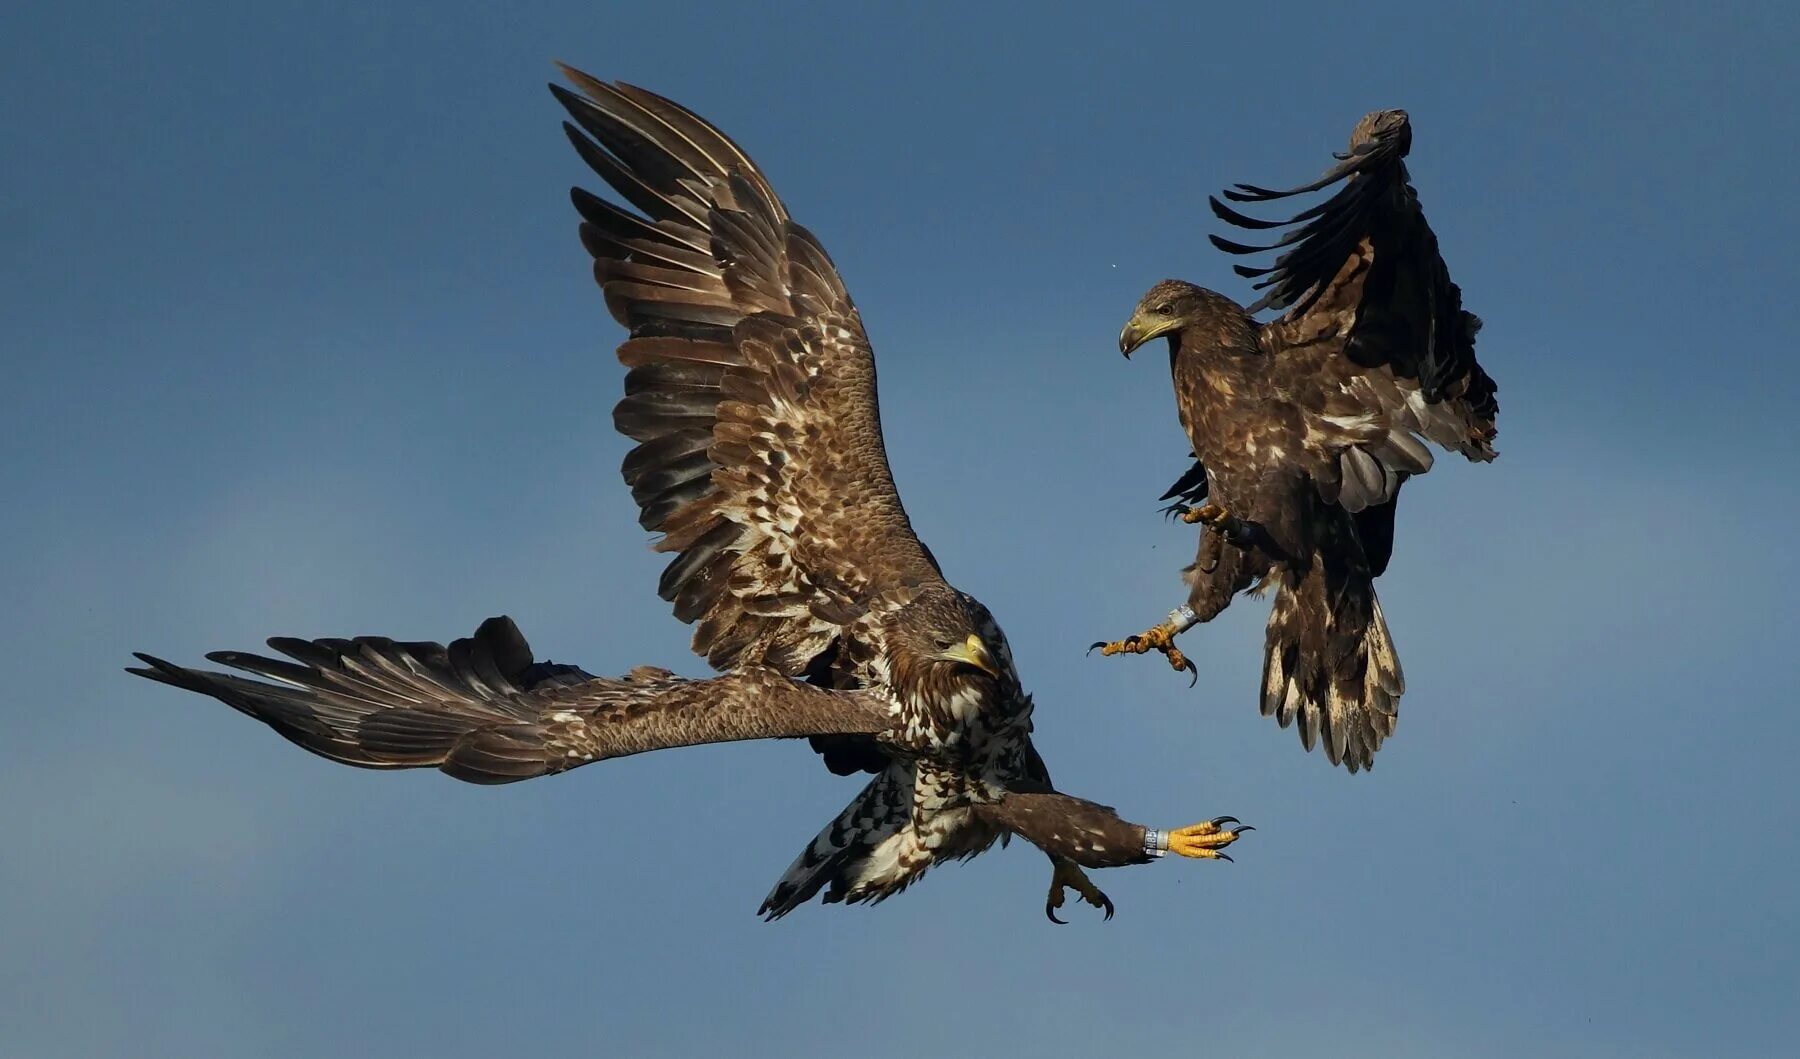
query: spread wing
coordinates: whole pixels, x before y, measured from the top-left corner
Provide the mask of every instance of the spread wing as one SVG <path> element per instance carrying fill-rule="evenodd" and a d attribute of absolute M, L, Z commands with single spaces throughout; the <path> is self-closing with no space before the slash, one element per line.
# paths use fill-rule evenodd
<path fill-rule="evenodd" d="M 1214 245 L 1236 255 L 1281 249 L 1272 266 L 1234 268 L 1266 292 L 1249 310 L 1286 309 L 1262 328 L 1262 343 L 1283 358 L 1301 403 L 1313 414 L 1307 430 L 1321 464 L 1313 474 L 1325 496 L 1352 511 L 1391 501 L 1404 477 L 1430 469 L 1431 456 L 1418 437 L 1481 462 L 1494 458 L 1496 386 L 1475 358 L 1474 341 L 1481 321 L 1461 307 L 1461 290 L 1451 279 L 1403 164 L 1411 144 L 1411 126 L 1403 110 L 1371 112 L 1359 122 L 1339 163 L 1314 182 L 1282 192 L 1241 184 L 1224 196 L 1239 204 L 1267 202 L 1343 184 L 1329 199 L 1283 222 L 1248 218 L 1215 197 L 1209 200 L 1217 217 L 1249 230 L 1294 227 L 1271 245 L 1251 246 L 1213 236 Z"/>
<path fill-rule="evenodd" d="M 645 527 L 663 534 L 656 548 L 675 554 L 658 586 L 681 620 L 696 624 L 693 648 L 721 670 L 761 664 L 792 676 L 874 653 L 872 624 L 858 622 L 882 601 L 942 575 L 914 533 L 894 487 L 881 436 L 872 350 L 857 312 L 832 262 L 812 234 L 793 221 L 761 172 L 728 137 L 676 103 L 630 85 L 604 83 L 565 67 L 579 94 L 551 86 L 573 120 L 564 127 L 581 156 L 635 212 L 578 189 L 572 193 L 608 308 L 631 335 L 617 353 L 630 370 L 614 424 L 637 443 L 622 465 Z"/>
<path fill-rule="evenodd" d="M 617 678 L 596 678 L 572 666 L 533 661 L 531 650 L 511 620 L 500 616 L 484 622 L 474 636 L 448 645 L 370 637 L 312 640 L 273 637 L 268 644 L 293 662 L 236 652 L 212 652 L 209 660 L 265 679 L 183 668 L 145 654 L 132 673 L 217 698 L 311 752 L 342 763 L 377 769 L 436 767 L 458 779 L 491 785 L 552 774 L 600 760 L 665 748 L 762 738 L 878 733 L 888 726 L 887 708 L 870 693 L 823 691 L 759 667 L 708 680 L 687 680 L 648 666 Z"/>

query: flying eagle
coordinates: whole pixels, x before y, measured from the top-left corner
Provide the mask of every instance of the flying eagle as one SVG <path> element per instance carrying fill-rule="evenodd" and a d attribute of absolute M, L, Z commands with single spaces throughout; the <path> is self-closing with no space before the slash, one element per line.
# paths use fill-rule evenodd
<path fill-rule="evenodd" d="M 658 550 L 672 554 L 658 587 L 680 620 L 695 625 L 693 648 L 725 675 L 699 681 L 644 667 L 612 679 L 536 659 L 511 620 L 496 617 L 449 646 L 375 638 L 268 641 L 288 661 L 230 651 L 207 658 L 261 679 L 183 668 L 144 654 L 134 673 L 217 698 L 313 753 L 361 768 L 435 768 L 472 783 L 510 783 L 641 752 L 733 740 L 809 737 L 834 772 L 873 772 L 862 792 L 803 849 L 760 907 L 776 919 L 823 891 L 825 902 L 876 902 L 901 891 L 940 861 L 970 857 L 1015 834 L 1040 847 L 1056 866 L 1045 910 L 1053 920 L 1067 886 L 1111 917 L 1112 905 L 1081 870 L 1146 862 L 1166 852 L 1219 860 L 1243 828 L 1228 816 L 1168 832 L 1123 821 L 1109 808 L 1056 792 L 1031 739 L 1032 711 L 1000 629 L 980 602 L 952 587 L 912 528 L 895 489 L 881 435 L 872 351 L 858 312 L 823 246 L 790 216 L 759 168 L 724 134 L 680 105 L 632 85 L 605 83 L 564 67 L 577 92 L 551 87 L 574 121 L 563 126 L 579 155 L 634 211 L 575 188 L 581 235 L 611 313 L 630 333 L 617 355 L 629 370 L 613 422 L 636 443 L 621 468 Z"/>
<path fill-rule="evenodd" d="M 1155 337 L 1167 337 L 1178 412 L 1197 462 L 1165 495 L 1186 522 L 1204 524 L 1197 561 L 1184 571 L 1190 597 L 1166 621 L 1125 640 L 1095 644 L 1106 654 L 1162 651 L 1177 669 L 1195 670 L 1173 643 L 1174 636 L 1221 613 L 1238 591 L 1276 589 L 1266 637 L 1260 709 L 1285 728 L 1297 720 L 1305 749 L 1323 744 L 1328 759 L 1353 771 L 1372 766 L 1375 752 L 1394 729 L 1404 678 L 1372 583 L 1390 562 L 1397 496 L 1404 482 L 1433 465 L 1422 438 L 1482 463 L 1495 457 L 1496 385 L 1474 358 L 1479 318 L 1464 310 L 1402 161 L 1412 142 L 1406 113 L 1388 109 L 1363 116 L 1338 164 L 1312 183 L 1283 192 L 1242 184 L 1224 194 L 1232 202 L 1261 204 L 1343 183 L 1332 197 L 1286 221 L 1256 220 L 1211 197 L 1218 218 L 1248 230 L 1297 226 L 1270 245 L 1250 246 L 1212 236 L 1214 245 L 1234 255 L 1284 248 L 1271 267 L 1234 266 L 1266 292 L 1247 309 L 1225 296 L 1176 279 L 1159 282 L 1143 296 L 1118 340 L 1125 356 Z M 1252 315 L 1264 309 L 1285 309 L 1281 316 L 1260 324 Z"/>

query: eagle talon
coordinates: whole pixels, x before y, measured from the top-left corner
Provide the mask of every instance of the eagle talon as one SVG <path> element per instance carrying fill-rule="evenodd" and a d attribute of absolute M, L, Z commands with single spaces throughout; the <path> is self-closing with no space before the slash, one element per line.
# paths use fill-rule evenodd
<path fill-rule="evenodd" d="M 1171 666 L 1178 672 L 1187 672 L 1190 676 L 1190 688 L 1196 687 L 1198 679 L 1198 673 L 1197 666 L 1178 649 L 1171 644 L 1164 652 Z"/>
<path fill-rule="evenodd" d="M 1141 634 L 1134 634 L 1118 641 L 1097 641 L 1088 648 L 1089 655 L 1098 648 L 1104 657 L 1119 654 L 1143 654 L 1153 650 L 1162 653 L 1175 671 L 1187 673 L 1191 676 L 1190 688 L 1197 684 L 1198 676 L 1197 667 L 1174 644 L 1174 637 L 1180 632 L 1173 624 L 1166 622 L 1152 627 Z"/>
<path fill-rule="evenodd" d="M 1286 561 L 1290 558 L 1261 523 L 1236 516 L 1218 505 L 1209 504 L 1196 508 L 1192 508 L 1182 514 L 1181 519 L 1189 524 L 1202 523 L 1220 539 L 1240 549 L 1259 549 L 1276 561 Z M 1204 554 L 1199 564 L 1203 572 L 1210 573 L 1216 568 L 1220 557 L 1216 547 L 1208 554 Z"/>
<path fill-rule="evenodd" d="M 1198 507 L 1190 508 L 1180 514 L 1180 519 L 1187 524 L 1203 523 L 1211 527 L 1217 528 L 1220 524 L 1232 519 L 1225 508 L 1214 504 L 1208 504 Z"/>
<path fill-rule="evenodd" d="M 1045 907 L 1045 914 L 1050 921 L 1059 925 L 1066 925 L 1066 921 L 1058 918 L 1054 912 L 1065 904 L 1065 889 L 1074 889 L 1084 902 L 1103 911 L 1104 919 L 1109 921 L 1113 918 L 1115 910 L 1113 903 L 1105 893 L 1097 888 L 1080 868 L 1072 862 L 1057 860 Z"/>
<path fill-rule="evenodd" d="M 1223 848 L 1235 842 L 1242 832 L 1254 829 L 1246 825 L 1230 828 L 1223 827 L 1225 823 L 1239 824 L 1235 817 L 1219 817 L 1211 820 L 1175 830 L 1168 834 L 1168 851 L 1178 855 L 1191 858 L 1233 861 L 1230 856 L 1222 852 Z"/>

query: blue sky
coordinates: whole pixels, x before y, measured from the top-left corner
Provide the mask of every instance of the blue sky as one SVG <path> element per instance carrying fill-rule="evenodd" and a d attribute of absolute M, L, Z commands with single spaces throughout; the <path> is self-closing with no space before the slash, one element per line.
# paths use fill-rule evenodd
<path fill-rule="evenodd" d="M 1795 14 L 1772 5 L 1571 14 L 1554 4 L 1454 15 L 1435 6 L 1122 4 L 865 14 L 826 4 L 753 15 L 744 6 L 437 4 L 37 5 L 0 14 L 0 210 L 1 504 L 0 633 L 9 680 L 0 705 L 0 1052 L 39 1056 L 547 1051 L 628 1055 L 1133 1051 L 1412 1056 L 1772 1054 L 1800 1032 L 1799 814 L 1793 765 L 1797 366 Z M 1233 865 L 1167 863 L 1103 874 L 1119 918 L 1043 922 L 1044 860 L 1019 847 L 945 870 L 879 909 L 807 908 L 772 926 L 752 912 L 792 855 L 854 792 L 795 744 L 713 747 L 635 758 L 504 790 L 345 769 L 303 754 L 217 704 L 125 677 L 131 649 L 183 660 L 279 634 L 451 638 L 509 612 L 543 654 L 613 673 L 642 662 L 701 672 L 653 587 L 657 568 L 617 474 L 615 329 L 591 283 L 564 189 L 585 176 L 544 87 L 554 57 L 656 89 L 706 114 L 746 146 L 839 262 L 877 342 L 890 455 L 913 520 L 952 577 L 999 616 L 1039 706 L 1040 742 L 1062 786 L 1168 826 L 1227 812 L 1258 825 Z M 1483 331 L 1481 358 L 1501 383 L 1501 461 L 1483 468 L 1447 460 L 1409 491 L 1383 599 L 1409 679 L 1399 732 L 1366 777 L 1334 771 L 1254 710 L 1263 606 L 1247 600 L 1189 639 L 1203 679 L 1193 692 L 1156 661 L 1083 659 L 1087 641 L 1140 628 L 1176 603 L 1193 536 L 1154 511 L 1186 454 L 1158 359 L 1121 362 L 1113 338 L 1140 292 L 1167 274 L 1244 294 L 1205 238 L 1204 194 L 1234 180 L 1289 185 L 1321 171 L 1361 112 L 1394 105 L 1413 113 L 1415 182 Z"/>

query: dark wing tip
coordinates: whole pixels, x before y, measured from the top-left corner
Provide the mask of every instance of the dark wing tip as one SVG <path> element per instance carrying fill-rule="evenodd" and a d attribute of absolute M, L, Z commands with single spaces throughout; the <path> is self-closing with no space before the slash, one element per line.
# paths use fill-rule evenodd
<path fill-rule="evenodd" d="M 581 102 L 583 97 L 571 91 L 567 87 L 553 82 L 548 82 L 547 87 L 557 102 L 567 109 Z"/>
<path fill-rule="evenodd" d="M 479 626 L 473 638 L 478 645 L 488 651 L 498 669 L 510 679 L 530 668 L 534 660 L 531 648 L 510 616 L 501 615 L 488 618 Z"/>
<path fill-rule="evenodd" d="M 184 682 L 189 672 L 181 667 L 155 656 L 141 652 L 132 652 L 134 657 L 145 665 L 138 667 L 125 667 L 125 671 L 134 675 L 167 683 Z"/>
<path fill-rule="evenodd" d="M 503 638 L 517 640 L 523 640 L 522 634 L 513 620 L 508 615 L 497 615 L 484 620 L 478 628 L 475 634 L 477 638 Z"/>

